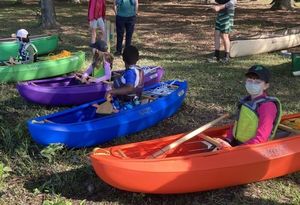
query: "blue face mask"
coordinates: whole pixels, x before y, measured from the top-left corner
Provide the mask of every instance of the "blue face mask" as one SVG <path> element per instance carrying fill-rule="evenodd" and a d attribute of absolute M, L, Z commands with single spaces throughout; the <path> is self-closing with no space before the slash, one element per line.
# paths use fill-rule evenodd
<path fill-rule="evenodd" d="M 246 82 L 245 86 L 247 91 L 250 95 L 257 95 L 255 96 L 262 94 L 263 92 L 263 88 L 262 84 L 259 84 L 250 82 Z"/>

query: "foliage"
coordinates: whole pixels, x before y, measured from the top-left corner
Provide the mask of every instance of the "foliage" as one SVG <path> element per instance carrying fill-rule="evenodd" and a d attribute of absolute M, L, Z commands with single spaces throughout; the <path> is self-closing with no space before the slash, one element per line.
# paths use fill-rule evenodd
<path fill-rule="evenodd" d="M 45 148 L 40 151 L 42 152 L 40 152 L 43 157 L 47 158 L 49 163 L 52 163 L 53 162 L 55 157 L 58 155 L 59 151 L 60 151 L 65 147 L 61 144 L 52 144 L 50 145 Z"/>
<path fill-rule="evenodd" d="M 60 198 L 56 198 L 55 200 L 45 200 L 42 205 L 72 205 L 72 202 L 71 201 L 67 201 Z"/>
<path fill-rule="evenodd" d="M 9 177 L 10 176 L 10 172 L 12 171 L 10 167 L 8 166 L 7 166 L 0 161 L 0 191 L 4 189 L 4 183 L 5 179 Z"/>

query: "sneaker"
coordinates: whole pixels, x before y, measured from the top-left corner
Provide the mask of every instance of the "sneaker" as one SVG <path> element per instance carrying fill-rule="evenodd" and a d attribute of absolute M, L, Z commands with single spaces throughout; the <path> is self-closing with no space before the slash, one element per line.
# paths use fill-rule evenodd
<path fill-rule="evenodd" d="M 228 63 L 229 63 L 230 59 L 227 57 L 225 57 L 220 60 L 220 61 L 225 64 Z"/>
<path fill-rule="evenodd" d="M 114 51 L 114 56 L 121 56 L 121 52 L 117 51 L 115 53 Z"/>
<path fill-rule="evenodd" d="M 219 62 L 219 59 L 215 56 L 211 57 L 213 58 L 208 58 L 207 61 L 209 63 L 215 63 Z"/>

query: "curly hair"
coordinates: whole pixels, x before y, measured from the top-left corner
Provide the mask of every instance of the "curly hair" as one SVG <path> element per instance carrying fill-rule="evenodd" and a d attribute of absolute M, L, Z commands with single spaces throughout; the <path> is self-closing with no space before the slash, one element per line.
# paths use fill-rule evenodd
<path fill-rule="evenodd" d="M 125 47 L 125 48 L 122 55 L 123 59 L 124 62 L 129 65 L 133 65 L 136 64 L 139 59 L 139 53 L 138 49 L 134 46 L 127 46 L 129 47 Z"/>

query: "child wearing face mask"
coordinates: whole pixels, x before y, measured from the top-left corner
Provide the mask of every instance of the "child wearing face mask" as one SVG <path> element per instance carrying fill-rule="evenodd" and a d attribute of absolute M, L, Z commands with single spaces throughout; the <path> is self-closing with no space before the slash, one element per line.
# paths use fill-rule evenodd
<path fill-rule="evenodd" d="M 277 98 L 268 96 L 266 91 L 269 87 L 270 73 L 268 69 L 260 65 L 253 65 L 248 71 L 245 75 L 246 77 L 245 87 L 249 95 L 240 100 L 238 107 L 237 119 L 236 120 L 233 127 L 227 132 L 227 137 L 223 140 L 219 138 L 217 140 L 225 147 L 237 146 L 244 144 L 256 144 L 266 142 L 273 138 L 281 118 L 281 114 L 282 114 L 280 101 Z"/>

